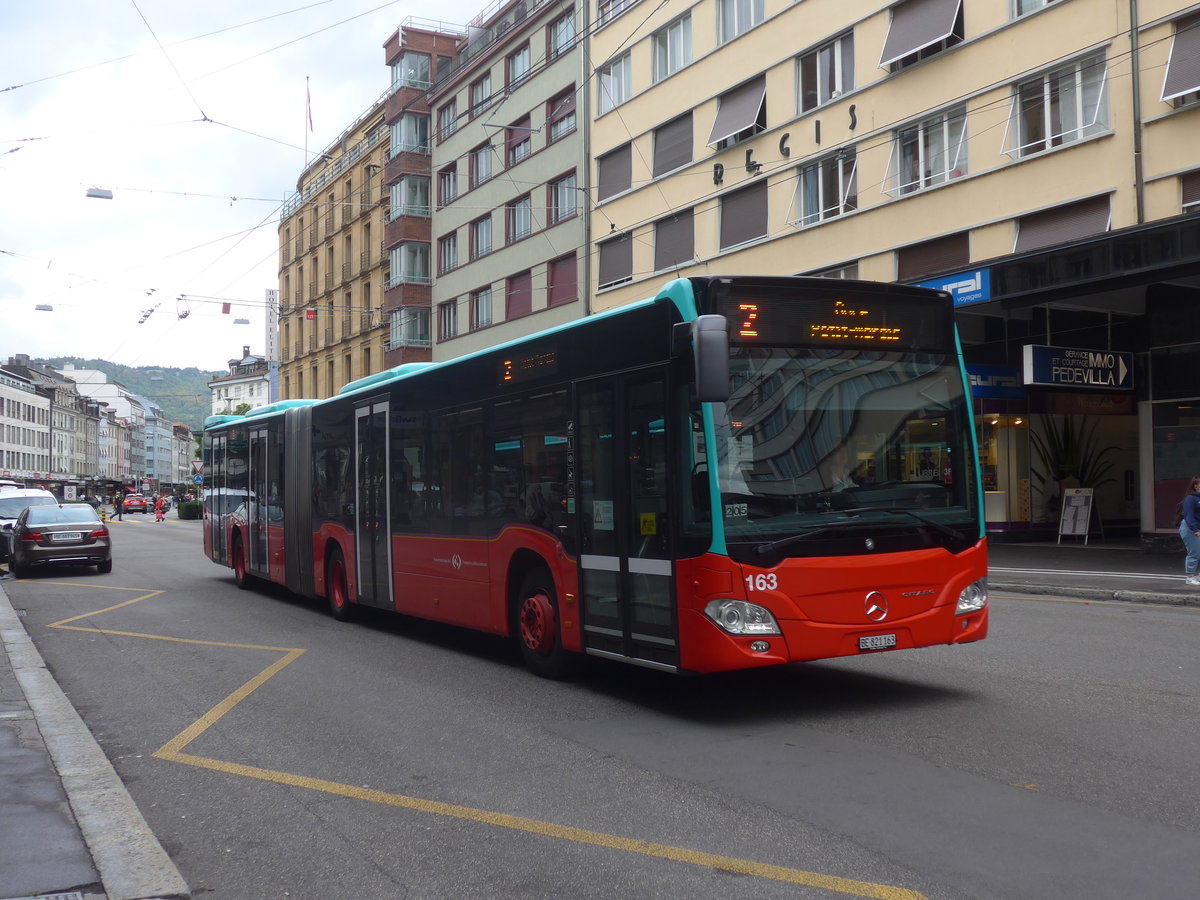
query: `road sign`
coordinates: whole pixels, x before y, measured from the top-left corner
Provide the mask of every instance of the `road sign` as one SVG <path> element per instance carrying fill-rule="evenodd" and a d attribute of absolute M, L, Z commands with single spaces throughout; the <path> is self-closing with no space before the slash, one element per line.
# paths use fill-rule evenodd
<path fill-rule="evenodd" d="M 192 470 L 194 474 L 199 474 L 202 472 L 203 464 L 203 460 L 197 459 L 191 461 Z"/>
<path fill-rule="evenodd" d="M 201 474 L 195 474 L 193 477 L 193 483 L 197 485 L 202 485 L 204 482 L 204 476 Z"/>

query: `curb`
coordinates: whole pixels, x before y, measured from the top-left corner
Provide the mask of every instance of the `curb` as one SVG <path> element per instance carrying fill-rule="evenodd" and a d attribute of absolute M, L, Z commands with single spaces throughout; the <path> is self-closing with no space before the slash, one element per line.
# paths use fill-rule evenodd
<path fill-rule="evenodd" d="M 989 591 L 993 590 L 1027 594 L 1034 593 L 1102 601 L 1113 601 L 1193 607 L 1200 607 L 1200 596 L 1145 591 L 1117 590 L 1022 583 L 1008 583 L 994 582 L 989 579 Z"/>
<path fill-rule="evenodd" d="M 0 586 L 0 637 L 9 655 L 15 677 L 21 687 L 61 780 L 73 813 L 99 873 L 108 900 L 187 900 L 191 895 L 188 886 L 148 826 L 102 749 L 56 682 L 16 614 L 4 590 Z"/>

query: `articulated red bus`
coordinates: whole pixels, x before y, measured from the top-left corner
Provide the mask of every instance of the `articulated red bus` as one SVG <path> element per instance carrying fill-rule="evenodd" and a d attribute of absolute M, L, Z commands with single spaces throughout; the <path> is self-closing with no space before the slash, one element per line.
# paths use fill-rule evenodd
<path fill-rule="evenodd" d="M 350 383 L 330 399 L 281 401 L 240 416 L 212 416 L 205 426 L 205 550 L 214 562 L 233 568 L 238 584 L 268 580 L 327 603 L 338 620 L 367 605 L 516 638 L 529 669 L 554 678 L 586 653 L 670 672 L 711 672 L 983 639 L 988 628 L 986 543 L 974 428 L 949 295 L 919 288 L 827 279 L 738 276 L 678 279 L 655 297 L 445 363 L 409 364 Z"/>

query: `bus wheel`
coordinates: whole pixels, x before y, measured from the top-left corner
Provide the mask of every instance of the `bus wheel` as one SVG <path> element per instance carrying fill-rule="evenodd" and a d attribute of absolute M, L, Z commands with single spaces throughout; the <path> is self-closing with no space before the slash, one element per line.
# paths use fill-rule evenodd
<path fill-rule="evenodd" d="M 340 550 L 334 548 L 330 552 L 326 568 L 326 591 L 331 615 L 338 621 L 348 621 L 353 617 L 354 609 L 349 599 L 345 564 Z"/>
<path fill-rule="evenodd" d="M 235 536 L 232 543 L 232 552 L 235 581 L 239 589 L 246 590 L 251 587 L 251 577 L 248 572 L 243 552 L 242 542 L 241 538 Z"/>
<path fill-rule="evenodd" d="M 533 674 L 549 678 L 564 678 L 572 672 L 573 656 L 561 646 L 554 582 L 548 570 L 540 568 L 531 571 L 523 579 L 517 598 L 513 631 L 517 638 L 525 664 Z"/>

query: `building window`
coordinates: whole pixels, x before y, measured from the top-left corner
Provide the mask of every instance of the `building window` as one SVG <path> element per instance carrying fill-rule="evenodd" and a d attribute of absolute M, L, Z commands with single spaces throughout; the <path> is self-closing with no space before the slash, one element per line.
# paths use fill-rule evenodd
<path fill-rule="evenodd" d="M 532 313 L 532 283 L 531 274 L 528 270 L 509 277 L 506 281 L 506 294 L 505 298 L 506 310 L 506 320 L 511 320 Z"/>
<path fill-rule="evenodd" d="M 654 266 L 656 271 L 674 269 L 694 261 L 694 210 L 687 209 L 660 220 L 654 224 Z"/>
<path fill-rule="evenodd" d="M 415 113 L 404 113 L 391 127 L 391 141 L 390 154 L 393 156 L 401 152 L 429 153 L 429 116 Z"/>
<path fill-rule="evenodd" d="M 457 313 L 457 300 L 451 300 L 438 304 L 438 340 L 446 340 L 458 335 Z"/>
<path fill-rule="evenodd" d="M 895 133 L 892 156 L 889 164 L 893 173 L 888 190 L 894 195 L 902 195 L 943 183 L 966 174 L 967 168 L 966 113 L 965 103 L 901 129 Z"/>
<path fill-rule="evenodd" d="M 575 252 L 555 260 L 549 263 L 547 273 L 548 287 L 547 306 L 553 306 L 571 302 L 577 299 L 578 287 L 578 271 Z"/>
<path fill-rule="evenodd" d="M 598 288 L 603 289 L 632 280 L 632 233 L 626 232 L 598 244 Z"/>
<path fill-rule="evenodd" d="M 571 47 L 575 38 L 575 28 L 573 11 L 558 18 L 548 28 L 548 45 L 549 51 L 548 55 L 550 59 L 556 58 Z"/>
<path fill-rule="evenodd" d="M 1200 170 L 1183 174 L 1180 178 L 1182 213 L 1188 213 L 1200 210 Z"/>
<path fill-rule="evenodd" d="M 857 261 L 825 269 L 813 271 L 807 274 L 812 277 L 820 277 L 851 280 L 857 280 L 859 277 L 859 266 Z"/>
<path fill-rule="evenodd" d="M 528 237 L 531 232 L 531 199 L 528 194 L 511 202 L 507 208 L 507 219 L 508 241 L 511 242 Z"/>
<path fill-rule="evenodd" d="M 799 56 L 796 63 L 797 82 L 797 95 L 800 100 L 800 112 L 806 112 L 837 98 L 854 87 L 854 68 L 853 33 L 848 33 Z"/>
<path fill-rule="evenodd" d="M 598 114 L 603 114 L 610 111 L 630 98 L 631 94 L 631 78 L 632 66 L 630 53 L 626 52 L 618 58 L 598 70 Z"/>
<path fill-rule="evenodd" d="M 707 144 L 721 149 L 749 138 L 766 129 L 766 77 L 761 75 L 721 95 L 718 102 L 718 108 Z"/>
<path fill-rule="evenodd" d="M 471 245 L 470 249 L 472 261 L 491 252 L 492 248 L 492 223 L 489 215 L 475 221 L 470 224 Z"/>
<path fill-rule="evenodd" d="M 471 175 L 471 187 L 473 188 L 486 181 L 492 177 L 492 148 L 490 144 L 485 144 L 471 151 L 470 155 Z"/>
<path fill-rule="evenodd" d="M 1017 84 L 1014 91 L 1011 131 L 1015 132 L 1016 143 L 1009 152 L 1019 159 L 1051 148 L 1067 145 L 1106 131 L 1108 127 L 1105 91 L 1107 69 L 1104 52 L 1100 51 Z"/>
<path fill-rule="evenodd" d="M 492 292 L 490 286 L 471 292 L 469 298 L 470 329 L 475 330 L 492 325 Z"/>
<path fill-rule="evenodd" d="M 750 186 L 723 195 L 720 200 L 720 248 L 723 250 L 764 237 L 768 234 L 768 211 L 767 182 L 759 179 Z"/>
<path fill-rule="evenodd" d="M 555 142 L 575 130 L 576 126 L 576 109 L 575 88 L 572 86 L 550 100 L 547 106 L 547 118 L 550 127 L 548 143 Z"/>
<path fill-rule="evenodd" d="M 508 56 L 506 60 L 507 80 L 506 84 L 509 89 L 514 89 L 524 82 L 529 76 L 531 68 L 531 57 L 530 48 L 528 43 Z"/>
<path fill-rule="evenodd" d="M 391 250 L 390 255 L 391 276 L 389 282 L 389 288 L 404 283 L 417 284 L 430 284 L 432 280 L 430 276 L 429 263 L 429 245 L 423 242 L 408 241 Z"/>
<path fill-rule="evenodd" d="M 457 267 L 458 263 L 457 232 L 453 232 L 439 239 L 439 272 L 447 272 Z"/>
<path fill-rule="evenodd" d="M 803 226 L 812 225 L 857 209 L 856 153 L 853 147 L 832 154 L 800 168 L 796 191 L 797 224 Z"/>
<path fill-rule="evenodd" d="M 1172 102 L 1177 108 L 1200 103 L 1200 15 L 1192 15 L 1178 20 L 1165 75 L 1161 98 L 1165 102 Z"/>
<path fill-rule="evenodd" d="M 689 13 L 676 20 L 654 34 L 653 39 L 653 77 L 655 82 L 660 81 L 692 62 L 692 48 L 691 17 Z"/>
<path fill-rule="evenodd" d="M 941 272 L 951 271 L 968 266 L 970 262 L 969 245 L 969 233 L 964 231 L 959 233 L 901 248 L 896 252 L 897 270 L 897 281 L 911 281 Z"/>
<path fill-rule="evenodd" d="M 574 172 L 549 183 L 549 220 L 551 224 L 556 224 L 568 218 L 575 216 L 577 212 L 577 203 L 576 176 Z"/>
<path fill-rule="evenodd" d="M 763 21 L 765 17 L 765 0 L 718 0 L 718 44 L 723 44 L 739 36 Z"/>
<path fill-rule="evenodd" d="M 637 0 L 599 0 L 598 5 L 598 14 L 599 24 L 604 24 L 610 21 L 622 12 L 631 7 Z"/>
<path fill-rule="evenodd" d="M 455 98 L 442 106 L 438 113 L 438 119 L 439 139 L 443 140 L 454 133 L 457 129 L 458 125 L 457 99 Z"/>
<path fill-rule="evenodd" d="M 471 112 L 472 117 L 479 115 L 488 105 L 491 99 L 492 92 L 491 85 L 491 77 L 490 72 L 473 83 L 470 88 Z"/>
<path fill-rule="evenodd" d="M 403 175 L 390 189 L 391 208 L 390 215 L 392 219 L 405 215 L 430 217 L 429 177 L 414 175 Z"/>
<path fill-rule="evenodd" d="M 1110 198 L 1106 195 L 1045 210 L 1021 217 L 1017 221 L 1017 227 L 1013 252 L 1025 252 L 1075 241 L 1108 231 L 1111 223 Z"/>
<path fill-rule="evenodd" d="M 653 176 L 657 177 L 691 163 L 693 159 L 693 141 L 692 114 L 690 111 L 654 129 L 653 154 Z"/>
<path fill-rule="evenodd" d="M 532 133 L 530 116 L 526 115 L 506 128 L 506 147 L 509 167 L 514 166 L 530 155 Z"/>
<path fill-rule="evenodd" d="M 1041 9 L 1056 1 L 1054 0 L 1015 0 L 1014 7 L 1014 13 L 1015 17 L 1023 16 Z"/>
<path fill-rule="evenodd" d="M 426 90 L 432 86 L 431 77 L 431 58 L 426 54 L 404 51 L 391 66 L 393 88 L 410 87 Z"/>
<path fill-rule="evenodd" d="M 629 190 L 631 186 L 631 175 L 632 155 L 631 144 L 627 143 L 597 158 L 597 201 L 603 201 L 622 192 Z"/>
<path fill-rule="evenodd" d="M 896 72 L 936 54 L 964 40 L 962 0 L 906 0 L 891 8 L 891 19 L 879 65 Z"/>
<path fill-rule="evenodd" d="M 392 311 L 390 318 L 390 339 L 393 347 L 411 346 L 426 347 L 430 346 L 430 309 L 426 307 L 402 307 Z M 347 361 L 347 377 L 350 378 L 349 361 Z"/>
<path fill-rule="evenodd" d="M 438 175 L 439 201 L 439 206 L 446 206 L 457 198 L 457 164 L 452 164 L 440 170 Z"/>

